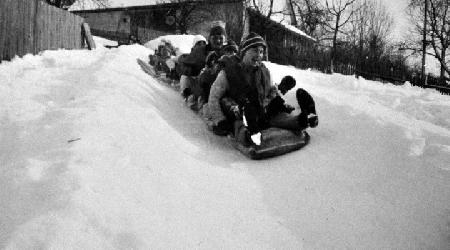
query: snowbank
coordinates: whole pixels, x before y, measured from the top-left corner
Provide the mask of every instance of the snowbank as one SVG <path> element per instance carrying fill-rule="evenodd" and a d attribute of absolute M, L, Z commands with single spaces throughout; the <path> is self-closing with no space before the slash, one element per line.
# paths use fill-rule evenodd
<path fill-rule="evenodd" d="M 90 51 L 48 51 L 39 56 L 31 56 L 1 65 L 2 87 L 10 91 L 2 93 L 2 167 L 0 195 L 2 201 L 0 206 L 1 230 L 0 246 L 10 249 L 26 249 L 38 247 L 59 249 L 64 248 L 103 249 L 108 248 L 215 248 L 219 246 L 230 248 L 273 248 L 280 245 L 289 248 L 302 244 L 266 212 L 257 183 L 243 169 L 231 168 L 225 163 L 213 163 L 211 158 L 205 157 L 202 142 L 179 131 L 180 126 L 194 135 L 210 138 L 213 148 L 224 144 L 209 132 L 193 114 L 186 113 L 178 94 L 164 88 L 141 71 L 136 62 L 137 57 L 145 58 L 149 51 L 138 45 L 109 50 L 101 49 Z M 218 147 L 214 157 L 225 157 Z"/>
<path fill-rule="evenodd" d="M 193 40 L 194 42 L 195 35 L 165 35 L 167 36 L 162 36 L 152 40 L 148 42 L 144 45 L 145 47 L 155 51 L 162 42 L 166 41 L 170 41 L 170 42 L 176 50 L 177 48 L 177 55 L 181 54 L 190 53 L 191 49 L 193 46 Z"/>
<path fill-rule="evenodd" d="M 117 46 L 118 44 L 118 42 L 116 41 L 112 41 L 101 37 L 95 36 L 93 36 L 94 41 L 97 46 L 104 46 L 102 47 L 111 46 Z"/>
<path fill-rule="evenodd" d="M 450 166 L 450 103 L 448 97 L 431 90 L 406 85 L 401 87 L 337 74 L 328 75 L 267 63 L 275 82 L 288 73 L 296 78 L 298 87 L 308 89 L 316 100 L 320 123 L 318 128 L 310 130 L 312 142 L 302 150 L 276 158 L 263 161 L 251 161 L 238 153 L 223 137 L 217 137 L 207 130 L 201 120 L 186 107 L 179 94 L 142 72 L 136 62 L 136 58 L 146 59 L 152 51 L 138 44 L 111 49 L 47 51 L 38 56 L 29 55 L 0 65 L 0 248 L 11 249 L 124 249 L 331 249 L 444 249 L 449 247 Z M 285 96 L 288 103 L 295 105 L 294 90 Z"/>

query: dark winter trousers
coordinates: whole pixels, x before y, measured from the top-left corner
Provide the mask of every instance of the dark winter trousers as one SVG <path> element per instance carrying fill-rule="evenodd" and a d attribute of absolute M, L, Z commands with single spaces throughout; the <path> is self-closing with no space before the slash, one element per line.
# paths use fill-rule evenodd
<path fill-rule="evenodd" d="M 286 112 L 278 112 L 270 114 L 270 116 L 265 113 L 255 104 L 251 102 L 243 103 L 243 112 L 246 118 L 247 124 L 247 130 L 252 134 L 259 132 L 270 127 L 275 127 L 284 129 L 297 131 L 302 130 L 306 128 L 306 126 L 302 126 L 299 120 L 299 115 L 293 115 Z M 237 102 L 230 98 L 226 97 L 221 99 L 221 107 L 228 121 L 236 127 L 236 125 L 235 121 L 241 121 L 239 124 L 243 124 L 242 121 L 242 117 L 238 116 L 233 110 L 234 106 L 238 105 Z M 237 136 L 236 128 L 235 129 L 235 135 Z"/>

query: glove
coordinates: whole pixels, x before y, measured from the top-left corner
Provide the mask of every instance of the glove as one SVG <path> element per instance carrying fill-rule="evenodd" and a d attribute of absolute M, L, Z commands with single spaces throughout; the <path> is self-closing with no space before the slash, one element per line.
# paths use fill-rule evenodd
<path fill-rule="evenodd" d="M 298 115 L 297 120 L 300 127 L 300 128 L 304 129 L 308 127 L 314 128 L 314 127 L 318 126 L 318 117 L 317 115 L 312 113 L 308 115 L 305 115 L 307 114 L 303 112 Z"/>
<path fill-rule="evenodd" d="M 296 109 L 292 106 L 288 104 L 285 104 L 285 111 L 286 113 L 290 113 L 294 110 Z"/>
<path fill-rule="evenodd" d="M 270 117 L 274 116 L 281 112 L 284 112 L 286 108 L 285 107 L 285 102 L 280 96 L 276 96 L 275 98 L 271 100 L 271 101 L 267 107 L 267 115 Z"/>
<path fill-rule="evenodd" d="M 234 116 L 237 118 L 239 118 L 241 114 L 240 113 L 240 109 L 238 105 L 234 105 L 230 107 L 230 111 L 234 113 Z"/>
<path fill-rule="evenodd" d="M 310 114 L 309 114 L 307 118 L 308 122 L 308 126 L 312 128 L 316 127 L 317 125 L 318 127 L 318 116 L 316 114 L 312 113 Z"/>
<path fill-rule="evenodd" d="M 185 99 L 187 99 L 192 93 L 191 89 L 188 87 L 189 88 L 185 88 L 182 92 L 182 97 Z"/>

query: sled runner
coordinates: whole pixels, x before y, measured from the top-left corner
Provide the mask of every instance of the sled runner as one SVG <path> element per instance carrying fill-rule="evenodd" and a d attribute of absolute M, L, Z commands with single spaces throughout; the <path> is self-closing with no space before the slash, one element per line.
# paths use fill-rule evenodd
<path fill-rule="evenodd" d="M 289 130 L 272 127 L 261 131 L 262 137 L 261 145 L 257 145 L 245 142 L 242 142 L 242 138 L 236 138 L 232 135 L 228 135 L 231 145 L 243 154 L 248 157 L 255 160 L 268 158 L 285 154 L 300 149 L 309 143 L 310 137 L 306 131 L 302 131 L 294 132 Z M 173 80 L 165 78 L 160 74 L 150 65 L 146 62 L 140 59 L 136 60 L 144 72 L 168 84 L 175 89 L 177 85 L 173 84 Z M 205 122 L 209 130 L 212 130 L 212 124 L 208 121 Z M 243 125 L 238 129 L 244 133 Z"/>

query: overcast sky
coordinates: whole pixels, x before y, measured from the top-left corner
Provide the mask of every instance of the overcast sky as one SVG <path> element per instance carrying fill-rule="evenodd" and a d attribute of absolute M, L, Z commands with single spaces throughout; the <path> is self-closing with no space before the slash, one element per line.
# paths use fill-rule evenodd
<path fill-rule="evenodd" d="M 408 33 L 409 27 L 409 22 L 405 12 L 406 10 L 408 0 L 376 0 L 382 2 L 386 5 L 387 9 L 391 12 L 394 18 L 393 37 L 397 40 L 401 40 L 404 36 L 404 35 Z M 284 8 L 285 0 L 275 0 L 274 3 L 276 6 L 276 8 Z M 324 2 L 326 0 L 321 0 Z"/>
<path fill-rule="evenodd" d="M 394 36 L 398 39 L 400 39 L 404 37 L 408 32 L 410 28 L 409 22 L 408 18 L 406 14 L 406 9 L 408 0 L 380 0 L 384 2 L 393 15 L 394 19 L 394 27 L 393 32 L 395 33 Z"/>

